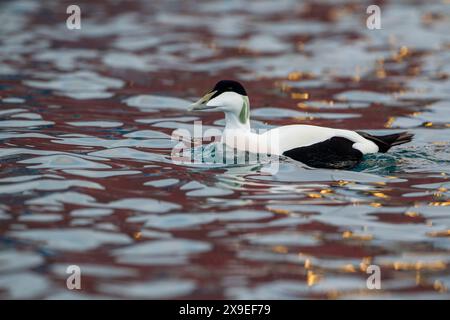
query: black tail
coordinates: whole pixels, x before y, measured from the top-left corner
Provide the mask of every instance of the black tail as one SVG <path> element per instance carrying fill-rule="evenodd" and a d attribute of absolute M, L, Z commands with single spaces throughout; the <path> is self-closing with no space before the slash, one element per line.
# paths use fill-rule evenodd
<path fill-rule="evenodd" d="M 411 142 L 414 135 L 407 132 L 402 132 L 390 135 L 376 136 L 363 132 L 356 132 L 361 136 L 375 143 L 379 148 L 379 152 L 385 153 L 393 146 Z"/>

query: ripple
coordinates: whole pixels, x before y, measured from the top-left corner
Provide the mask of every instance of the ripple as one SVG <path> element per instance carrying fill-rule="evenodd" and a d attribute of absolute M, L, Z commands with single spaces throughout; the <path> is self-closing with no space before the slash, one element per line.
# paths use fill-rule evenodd
<path fill-rule="evenodd" d="M 150 57 L 143 55 L 139 55 L 130 53 L 118 52 L 111 52 L 106 54 L 102 57 L 103 63 L 107 66 L 112 68 L 127 69 L 141 71 L 141 72 L 146 71 L 156 71 L 157 69 L 155 65 L 151 63 Z"/>
<path fill-rule="evenodd" d="M 83 176 L 83 177 L 98 178 L 105 178 L 119 176 L 128 175 L 132 175 L 141 174 L 141 172 L 136 170 L 113 170 L 109 171 L 101 170 L 103 171 L 93 170 L 86 170 L 78 169 L 80 170 L 74 169 L 70 169 L 68 170 L 62 170 L 65 172 L 69 174 Z"/>
<path fill-rule="evenodd" d="M 35 214 L 31 214 L 23 215 L 19 217 L 19 221 L 24 222 L 45 223 L 50 223 L 59 221 L 64 220 L 62 216 L 58 214 L 39 214 L 33 213 Z"/>
<path fill-rule="evenodd" d="M 153 37 L 149 37 L 146 35 L 127 35 L 117 38 L 113 44 L 117 48 L 129 51 L 137 51 L 157 46 L 160 42 L 160 39 Z"/>
<path fill-rule="evenodd" d="M 215 187 L 209 187 L 205 186 L 205 187 L 187 192 L 186 195 L 190 197 L 208 197 L 223 196 L 227 196 L 232 194 L 235 193 L 231 190 Z"/>
<path fill-rule="evenodd" d="M 54 124 L 55 123 L 51 121 L 35 120 L 1 120 L 0 123 L 0 128 L 13 128 L 30 127 L 45 126 Z"/>
<path fill-rule="evenodd" d="M 168 135 L 164 133 L 158 131 L 152 130 L 141 130 L 132 132 L 129 133 L 124 135 L 124 137 L 132 138 L 136 138 L 155 139 L 168 139 L 172 138 Z"/>
<path fill-rule="evenodd" d="M 178 183 L 180 181 L 177 179 L 160 179 L 162 180 L 157 180 L 145 182 L 144 185 L 146 186 L 150 186 L 158 188 L 162 188 L 174 185 Z"/>
<path fill-rule="evenodd" d="M 137 160 L 155 161 L 159 161 L 164 162 L 165 158 L 161 155 L 153 153 L 141 151 L 130 148 L 120 147 L 122 148 L 116 148 L 89 153 L 90 156 L 100 157 L 107 158 L 117 158 Z"/>
<path fill-rule="evenodd" d="M 11 299 L 34 299 L 42 297 L 46 292 L 50 289 L 51 285 L 49 281 L 46 277 L 30 272 L 18 272 L 14 274 L 4 275 L 0 275 L 0 288 L 6 291 Z"/>
<path fill-rule="evenodd" d="M 27 113 L 21 113 L 12 115 L 11 118 L 20 118 L 32 120 L 38 120 L 42 119 L 42 116 L 38 114 L 29 112 L 25 112 Z"/>
<path fill-rule="evenodd" d="M 27 252 L 11 250 L 8 250 L 0 252 L 0 272 L 9 272 L 14 271 L 34 268 L 44 263 L 44 259 L 41 255 L 31 252 Z"/>
<path fill-rule="evenodd" d="M 303 246 L 309 246 L 316 245 L 320 242 L 312 236 L 296 233 L 288 233 L 285 232 L 281 233 L 259 234 L 253 234 L 243 237 L 252 243 L 260 245 L 280 245 Z"/>
<path fill-rule="evenodd" d="M 17 97 L 6 97 L 8 98 L 3 98 L 2 101 L 3 103 L 20 104 L 25 102 L 25 99 L 24 99 Z"/>
<path fill-rule="evenodd" d="M 101 209 L 89 208 L 87 209 L 80 209 L 74 210 L 69 214 L 74 217 L 91 217 L 89 218 L 101 217 L 111 215 L 114 211 L 110 209 Z"/>
<path fill-rule="evenodd" d="M 69 125 L 77 127 L 92 127 L 107 128 L 111 128 L 123 126 L 123 122 L 107 121 L 79 121 L 75 122 L 67 122 Z"/>
<path fill-rule="evenodd" d="M 98 169 L 111 168 L 110 166 L 72 156 L 64 155 L 51 155 L 49 156 L 35 157 L 30 159 L 19 161 L 19 163 L 28 164 L 37 164 L 39 165 L 29 166 L 31 168 L 50 168 L 54 169 L 87 168 L 94 168 Z"/>
<path fill-rule="evenodd" d="M 103 99 L 112 97 L 113 93 L 108 92 L 107 90 L 120 88 L 125 84 L 122 80 L 104 77 L 94 72 L 88 71 L 77 71 L 77 72 L 61 74 L 56 74 L 51 76 L 52 80 L 45 81 L 31 80 L 24 81 L 24 84 L 28 86 L 40 89 L 48 89 L 55 90 L 57 94 L 69 97 L 75 99 Z"/>
<path fill-rule="evenodd" d="M 405 102 L 399 101 L 392 95 L 375 92 L 369 91 L 354 90 L 350 90 L 339 94 L 335 96 L 336 99 L 344 101 L 359 102 L 373 102 L 392 105 L 396 105 L 400 106 L 405 104 Z"/>
<path fill-rule="evenodd" d="M 119 267 L 113 267 L 106 265 L 102 265 L 82 263 L 76 264 L 79 266 L 83 276 L 93 277 L 102 279 L 103 278 L 109 279 L 114 278 L 133 277 L 137 275 L 137 270 L 129 268 Z M 52 267 L 52 272 L 63 278 L 66 278 L 68 274 L 66 272 L 67 268 L 70 264 L 54 264 Z"/>
<path fill-rule="evenodd" d="M 60 137 L 59 139 L 51 142 L 62 144 L 67 144 L 85 146 L 95 146 L 107 148 L 133 147 L 152 148 L 172 148 L 176 145 L 176 141 L 171 140 L 166 137 L 163 139 L 125 139 L 111 140 L 92 137 Z"/>
<path fill-rule="evenodd" d="M 50 49 L 35 53 L 32 58 L 36 61 L 52 63 L 57 69 L 67 71 L 75 70 L 79 65 L 81 65 L 80 61 L 89 59 L 93 59 L 98 57 L 98 53 L 94 50 L 72 48 L 68 49 L 64 48 L 62 49 Z"/>
<path fill-rule="evenodd" d="M 192 102 L 190 101 L 178 98 L 160 96 L 152 95 L 140 95 L 131 97 L 123 101 L 129 106 L 132 107 L 136 107 L 143 111 L 148 112 L 155 112 L 158 110 L 163 110 L 172 109 L 176 110 L 179 109 L 186 110 L 187 108 Z"/>
<path fill-rule="evenodd" d="M 105 206 L 113 208 L 122 209 L 129 209 L 138 211 L 149 212 L 167 212 L 172 210 L 181 209 L 180 205 L 164 201 L 152 199 L 138 198 L 126 198 L 128 199 L 123 199 L 115 201 L 105 205 Z"/>
<path fill-rule="evenodd" d="M 152 216 L 146 218 L 145 227 L 149 227 L 166 230 L 193 227 L 198 226 L 209 223 L 215 220 L 214 215 L 208 214 L 198 214 L 194 215 L 190 214 L 169 214 L 171 215 L 159 216 Z"/>
<path fill-rule="evenodd" d="M 15 109 L 10 109 L 0 110 L 0 116 L 4 116 L 6 115 L 18 113 L 22 112 L 26 112 L 27 110 L 28 109 L 18 108 L 13 108 Z"/>
<path fill-rule="evenodd" d="M 172 279 L 168 280 L 161 280 L 146 282 L 130 283 L 124 289 L 123 284 L 102 284 L 99 286 L 99 290 L 105 293 L 114 294 L 118 292 L 122 292 L 128 297 L 136 299 L 169 299 L 190 294 L 196 287 L 196 283 L 190 280 L 176 279 Z"/>
<path fill-rule="evenodd" d="M 263 300 L 281 299 L 282 300 L 297 299 L 307 293 L 309 288 L 306 284 L 299 281 L 287 281 L 279 280 L 277 281 L 269 282 L 259 285 L 254 289 L 243 287 L 231 288 L 227 290 L 227 296 L 233 299 L 258 300 L 262 299 Z"/>
<path fill-rule="evenodd" d="M 211 250 L 211 246 L 209 243 L 200 241 L 184 239 L 170 239 L 166 240 L 159 240 L 149 241 L 123 248 L 114 250 L 113 253 L 118 259 L 122 263 L 145 265 L 176 264 L 184 263 L 190 255 L 202 253 Z"/>
<path fill-rule="evenodd" d="M 78 180 L 60 180 L 47 179 L 43 180 L 35 180 L 30 182 L 18 183 L 14 184 L 0 185 L 0 194 L 6 194 L 19 193 L 32 190 L 43 190 L 47 191 L 58 190 L 64 190 L 75 186 L 78 187 L 98 189 L 105 189 L 100 184 L 93 182 Z"/>
<path fill-rule="evenodd" d="M 89 229 L 61 229 L 57 230 L 53 229 L 35 229 L 33 230 L 15 231 L 7 233 L 10 236 L 38 244 L 42 243 L 47 247 L 51 249 L 58 250 L 78 252 L 95 249 L 102 245 L 107 244 L 123 245 L 131 243 L 133 241 L 127 236 L 122 234 L 96 231 Z"/>

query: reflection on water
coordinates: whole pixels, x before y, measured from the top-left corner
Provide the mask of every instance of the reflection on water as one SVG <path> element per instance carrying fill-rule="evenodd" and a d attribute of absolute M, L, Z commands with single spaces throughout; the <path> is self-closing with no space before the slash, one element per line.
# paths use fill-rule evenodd
<path fill-rule="evenodd" d="M 450 228 L 450 151 L 450 67 L 449 5 L 439 0 L 423 5 L 390 0 L 382 8 L 382 30 L 369 30 L 365 27 L 366 7 L 345 1 L 338 6 L 333 1 L 303 2 L 285 0 L 277 2 L 210 1 L 206 3 L 153 1 L 88 1 L 80 3 L 83 13 L 82 30 L 67 30 L 63 13 L 69 3 L 16 1 L 1 3 L 0 66 L 0 298 L 86 299 L 91 298 L 355 298 L 449 298 Z M 298 123 L 363 130 L 381 134 L 407 129 L 416 135 L 413 143 L 397 147 L 387 154 L 369 155 L 354 171 L 315 170 L 288 159 L 281 159 L 276 174 L 267 170 L 272 162 L 251 162 L 241 165 L 216 164 L 216 145 L 194 146 L 196 164 L 177 164 L 171 161 L 173 129 L 190 129 L 201 116 L 203 130 L 224 126 L 220 113 L 188 114 L 187 105 L 220 78 L 238 78 L 248 86 L 252 107 L 252 126 L 259 128 Z M 66 290 L 66 266 L 74 264 L 81 266 L 83 291 Z M 374 263 L 382 269 L 382 290 L 370 290 L 366 288 L 367 268 Z"/>

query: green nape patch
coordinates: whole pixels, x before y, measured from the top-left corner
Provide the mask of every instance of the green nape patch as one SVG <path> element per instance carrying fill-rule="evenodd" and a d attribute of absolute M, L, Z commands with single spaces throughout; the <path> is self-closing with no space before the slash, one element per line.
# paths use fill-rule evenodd
<path fill-rule="evenodd" d="M 241 111 L 239 115 L 239 120 L 242 124 L 246 124 L 249 118 L 249 100 L 247 96 L 244 96 L 243 99 L 243 105 Z"/>

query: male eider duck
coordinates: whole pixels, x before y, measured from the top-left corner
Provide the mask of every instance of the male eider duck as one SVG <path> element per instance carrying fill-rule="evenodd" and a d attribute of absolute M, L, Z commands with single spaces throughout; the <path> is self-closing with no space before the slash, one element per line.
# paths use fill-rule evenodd
<path fill-rule="evenodd" d="M 250 131 L 250 109 L 249 100 L 245 89 L 239 82 L 230 80 L 223 80 L 218 82 L 212 90 L 190 106 L 190 111 L 201 110 L 213 110 L 225 112 L 225 128 L 221 137 L 222 142 L 235 149 L 258 153 L 266 153 L 274 155 L 283 155 L 303 163 L 311 167 L 320 168 L 349 169 L 357 165 L 362 160 L 364 155 L 380 152 L 385 153 L 393 146 L 411 142 L 413 135 L 406 132 L 402 132 L 388 135 L 376 136 L 363 132 L 308 125 L 288 125 L 272 129 L 260 134 Z"/>

